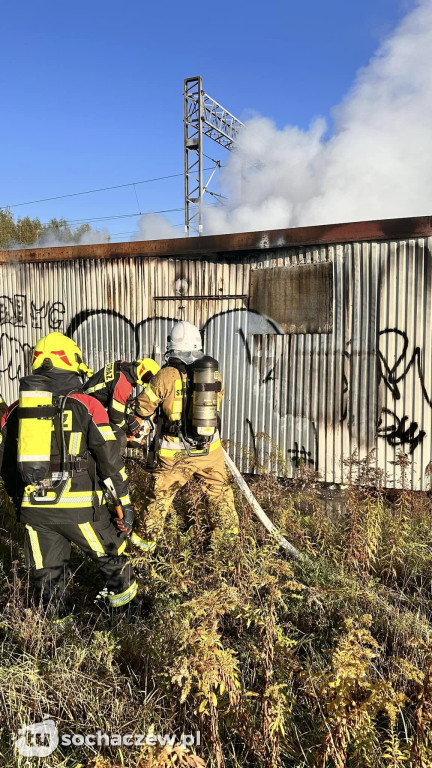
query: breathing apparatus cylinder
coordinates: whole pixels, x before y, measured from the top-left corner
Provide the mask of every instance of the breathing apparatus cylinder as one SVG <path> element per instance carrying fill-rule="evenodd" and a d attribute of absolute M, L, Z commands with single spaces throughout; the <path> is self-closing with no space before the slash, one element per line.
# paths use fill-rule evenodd
<path fill-rule="evenodd" d="M 50 474 L 51 445 L 53 424 L 53 420 L 57 412 L 57 408 L 53 402 L 53 394 L 48 388 L 48 382 L 46 378 L 40 375 L 34 374 L 22 379 L 20 384 L 18 417 L 19 421 L 18 432 L 18 469 L 25 484 L 37 486 Z"/>
<path fill-rule="evenodd" d="M 218 426 L 218 394 L 221 390 L 221 384 L 219 380 L 218 361 L 209 356 L 204 356 L 197 360 L 189 367 L 192 375 L 192 388 L 191 421 L 192 431 L 200 442 L 208 442 L 212 438 L 216 431 Z"/>

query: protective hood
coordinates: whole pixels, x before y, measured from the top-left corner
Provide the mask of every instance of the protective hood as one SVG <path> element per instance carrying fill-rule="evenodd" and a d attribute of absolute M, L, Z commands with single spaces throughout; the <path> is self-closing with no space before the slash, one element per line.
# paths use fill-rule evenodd
<path fill-rule="evenodd" d="M 38 379 L 42 378 L 48 380 L 49 384 L 49 390 L 53 392 L 56 395 L 63 395 L 73 390 L 83 390 L 83 383 L 81 377 L 75 373 L 69 373 L 65 371 L 54 370 L 46 371 L 41 371 L 37 370 L 37 371 L 22 379 L 22 381 L 26 381 L 31 380 L 33 376 Z"/>

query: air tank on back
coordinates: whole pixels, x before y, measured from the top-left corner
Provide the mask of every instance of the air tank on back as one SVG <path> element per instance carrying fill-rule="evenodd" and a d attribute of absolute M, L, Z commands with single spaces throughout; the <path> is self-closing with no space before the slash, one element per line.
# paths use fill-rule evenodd
<path fill-rule="evenodd" d="M 219 366 L 218 361 L 209 356 L 204 356 L 192 364 L 192 388 L 191 421 L 193 432 L 202 440 L 210 440 L 214 434 L 218 426 L 218 394 L 221 390 L 221 384 L 219 380 Z"/>

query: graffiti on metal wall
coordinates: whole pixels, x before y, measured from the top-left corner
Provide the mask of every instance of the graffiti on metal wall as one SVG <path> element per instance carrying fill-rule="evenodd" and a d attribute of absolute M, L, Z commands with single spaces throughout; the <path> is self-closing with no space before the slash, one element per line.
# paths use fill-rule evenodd
<path fill-rule="evenodd" d="M 426 385 L 423 356 L 421 348 L 411 344 L 407 333 L 397 328 L 388 328 L 379 332 L 377 355 L 373 354 L 369 361 L 365 357 L 360 363 L 360 376 L 367 376 L 367 364 L 373 366 L 369 374 L 372 381 L 376 375 L 378 396 L 376 404 L 376 429 L 370 429 L 370 437 L 373 442 L 378 438 L 385 439 L 389 446 L 402 449 L 411 455 L 423 443 L 426 433 L 422 423 L 422 399 L 428 407 L 432 407 L 432 400 Z M 348 339 L 342 354 L 342 360 L 341 421 L 346 422 L 350 433 L 355 427 L 357 403 L 350 401 L 352 390 L 353 366 L 360 353 L 352 352 L 352 340 Z M 414 397 L 403 397 L 402 390 L 404 386 Z M 403 408 L 411 408 L 411 413 L 405 413 Z M 373 393 L 371 397 L 373 407 Z M 377 368 L 375 375 L 375 364 Z M 367 450 L 372 446 L 368 445 Z"/>
<path fill-rule="evenodd" d="M 400 419 L 395 412 L 387 408 L 383 408 L 378 423 L 377 432 L 378 436 L 385 438 L 391 447 L 408 447 L 410 455 L 414 452 L 418 445 L 421 444 L 426 434 L 425 430 L 419 429 L 418 423 L 414 421 L 409 421 L 409 417 L 405 415 Z M 383 424 L 384 418 L 386 423 Z"/>
<path fill-rule="evenodd" d="M 24 328 L 28 326 L 37 329 L 42 329 L 42 323 L 44 320 L 51 331 L 59 330 L 63 325 L 66 310 L 63 302 L 59 301 L 49 302 L 42 302 L 41 306 L 38 306 L 39 302 L 35 303 L 32 299 L 28 300 L 27 296 L 22 294 L 15 294 L 12 296 L 0 295 L 0 326 L 9 325 L 18 328 Z"/>
<path fill-rule="evenodd" d="M 10 381 L 16 381 L 28 371 L 32 345 L 25 340 L 19 337 L 22 333 L 22 329 L 39 329 L 46 328 L 50 331 L 58 331 L 62 328 L 66 311 L 64 303 L 60 301 L 35 302 L 22 294 L 15 294 L 11 296 L 0 295 L 0 373 L 5 374 Z"/>
<path fill-rule="evenodd" d="M 298 355 L 295 336 L 283 334 L 282 329 L 272 320 L 258 313 L 242 308 L 213 314 L 203 325 L 207 352 L 219 357 L 226 384 L 226 413 L 230 439 L 237 444 L 249 443 L 253 464 L 258 465 L 264 425 L 274 422 L 288 435 L 285 453 L 295 467 L 302 463 L 319 470 L 319 424 L 331 420 L 345 424 L 349 433 L 356 426 L 352 377 L 353 355 L 350 340 L 346 341 L 340 354 L 340 381 L 335 383 L 335 396 L 332 413 L 316 405 L 308 411 L 302 409 L 307 401 L 296 395 L 297 380 L 292 379 L 291 369 Z M 162 363 L 168 332 L 176 317 L 150 317 L 135 324 L 127 317 L 111 310 L 84 309 L 69 320 L 65 304 L 58 300 L 43 301 L 21 294 L 0 296 L 0 375 L 10 382 L 15 382 L 29 371 L 31 348 L 40 332 L 61 331 L 73 337 L 84 350 L 91 365 L 97 370 L 111 359 L 132 359 L 147 353 Z M 375 424 L 371 430 L 372 439 L 382 438 L 393 448 L 401 448 L 412 455 L 423 442 L 427 433 L 418 393 L 428 407 L 432 409 L 432 397 L 427 385 L 424 358 L 421 348 L 411 343 L 407 333 L 397 328 L 387 328 L 379 333 L 379 345 L 368 364 L 376 367 L 378 396 Z M 309 383 L 323 353 L 316 338 L 306 363 L 306 374 Z M 402 410 L 402 403 L 411 403 L 403 391 L 408 387 L 418 394 L 409 414 Z M 230 419 L 230 399 L 233 412 L 241 407 L 243 420 Z"/>
<path fill-rule="evenodd" d="M 218 313 L 210 317 L 202 327 L 205 339 L 206 351 L 219 359 L 226 386 L 225 412 L 230 409 L 229 401 L 234 404 L 236 411 L 243 396 L 241 385 L 245 386 L 246 395 L 242 407 L 244 415 L 242 422 L 228 419 L 224 433 L 236 445 L 245 445 L 245 437 L 250 447 L 250 461 L 253 466 L 260 464 L 260 449 L 265 441 L 262 422 L 257 417 L 257 400 L 260 404 L 258 411 L 263 414 L 268 403 L 284 419 L 287 415 L 287 409 L 274 397 L 275 381 L 280 374 L 279 367 L 282 350 L 277 350 L 258 344 L 256 340 L 268 336 L 283 335 L 280 327 L 272 320 L 256 312 L 241 308 Z M 100 368 L 107 362 L 107 352 L 113 358 L 125 357 L 131 359 L 146 353 L 162 364 L 169 330 L 177 318 L 160 316 L 150 317 L 134 325 L 127 317 L 110 310 L 90 310 L 81 312 L 73 318 L 66 330 L 90 356 L 93 367 Z M 286 452 L 296 467 L 302 462 L 316 467 L 318 462 L 317 439 L 313 441 L 312 448 L 307 442 L 307 436 L 305 430 L 300 430 L 299 439 L 293 439 Z M 309 431 L 316 428 L 308 423 Z"/>
<path fill-rule="evenodd" d="M 16 295 L 11 297 L 3 296 L 0 305 L 0 374 L 4 374 L 10 382 L 15 382 L 29 371 L 31 350 L 40 330 L 42 334 L 54 330 L 59 330 L 74 338 L 82 349 L 93 368 L 98 369 L 111 359 L 134 359 L 144 354 L 149 355 L 162 362 L 169 330 L 177 318 L 160 316 L 151 317 L 134 324 L 125 316 L 112 310 L 82 310 L 68 321 L 65 305 L 59 301 L 39 302 Z M 258 410 L 263 413 L 265 403 L 275 403 L 275 410 L 285 418 L 284 408 L 274 397 L 275 380 L 279 374 L 281 352 L 265 348 L 251 340 L 283 333 L 274 321 L 256 312 L 240 308 L 212 315 L 202 328 L 205 338 L 207 351 L 218 356 L 221 352 L 220 339 L 224 340 L 221 364 L 226 384 L 226 409 L 229 401 L 235 402 L 239 383 L 238 376 L 241 367 L 244 379 L 250 378 L 250 397 L 244 407 L 243 425 L 230 420 L 230 439 L 237 444 L 243 444 L 246 435 L 258 465 L 264 435 L 262 422 L 257 423 L 256 400 L 263 404 Z M 301 429 L 286 450 L 295 467 L 301 462 L 317 467 L 318 455 L 316 438 L 311 447 L 308 443 L 306 433 Z"/>
<path fill-rule="evenodd" d="M 420 416 L 416 418 L 415 410 L 421 411 L 421 398 L 430 409 L 432 405 L 431 395 L 427 390 L 422 351 L 419 346 L 410 345 L 410 341 L 407 333 L 397 328 L 386 328 L 379 333 L 378 363 L 379 367 L 379 378 L 384 388 L 381 397 L 384 402 L 386 392 L 393 402 L 391 409 L 382 405 L 377 426 L 377 435 L 385 439 L 391 447 L 400 447 L 412 454 L 423 441 L 426 434 L 425 430 L 420 426 Z M 421 397 L 402 398 L 401 390 L 403 386 L 413 393 L 420 388 Z M 409 414 L 401 412 L 398 406 L 403 402 L 411 407 L 413 412 Z"/>
<path fill-rule="evenodd" d="M 0 373 L 6 374 L 9 380 L 13 381 L 25 375 L 28 369 L 29 359 L 31 352 L 31 345 L 21 341 L 14 336 L 7 333 L 0 333 Z"/>

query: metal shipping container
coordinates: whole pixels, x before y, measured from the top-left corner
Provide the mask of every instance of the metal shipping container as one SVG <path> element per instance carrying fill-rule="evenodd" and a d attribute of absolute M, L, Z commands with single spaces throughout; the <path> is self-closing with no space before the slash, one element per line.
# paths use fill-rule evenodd
<path fill-rule="evenodd" d="M 408 480 L 413 489 L 429 489 L 428 467 L 432 457 L 432 387 L 431 268 L 432 218 L 423 217 L 174 240 L 6 251 L 0 252 L 0 391 L 7 403 L 17 399 L 19 377 L 28 372 L 31 349 L 39 337 L 55 329 L 74 337 L 95 371 L 110 360 L 149 355 L 162 362 L 168 330 L 175 319 L 188 319 L 204 331 L 206 350 L 218 359 L 225 384 L 222 436 L 229 441 L 229 452 L 243 471 L 259 471 L 264 467 L 292 477 L 301 461 L 317 471 L 325 483 L 346 482 L 349 456 L 362 459 L 371 452 L 371 461 L 385 472 L 387 487 L 398 487 L 401 473 L 394 463 L 400 450 L 411 458 Z"/>

